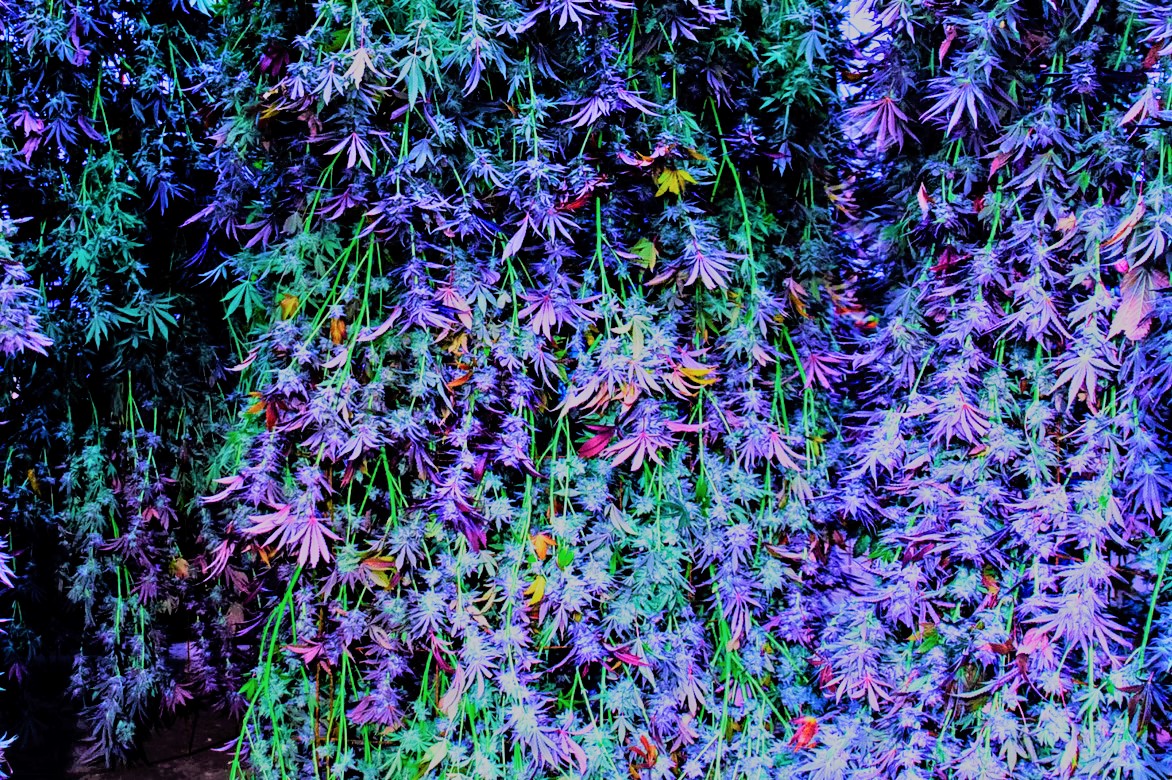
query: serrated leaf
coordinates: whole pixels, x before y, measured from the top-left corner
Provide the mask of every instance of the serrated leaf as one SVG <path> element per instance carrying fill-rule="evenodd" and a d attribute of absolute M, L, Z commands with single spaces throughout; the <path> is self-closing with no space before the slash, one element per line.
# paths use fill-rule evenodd
<path fill-rule="evenodd" d="M 696 184 L 697 182 L 686 169 L 666 168 L 656 176 L 655 180 L 658 186 L 655 196 L 659 197 L 669 193 L 679 196 L 684 192 L 687 184 Z"/>

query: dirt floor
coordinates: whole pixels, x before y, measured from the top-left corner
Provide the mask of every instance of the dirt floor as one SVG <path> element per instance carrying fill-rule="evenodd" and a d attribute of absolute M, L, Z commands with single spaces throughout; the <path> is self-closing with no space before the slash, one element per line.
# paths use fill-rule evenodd
<path fill-rule="evenodd" d="M 26 780 L 227 780 L 232 754 L 214 750 L 232 740 L 237 734 L 235 726 L 212 714 L 181 718 L 170 727 L 150 737 L 143 746 L 143 755 L 126 767 L 111 769 L 82 768 L 76 765 L 76 758 L 71 762 L 62 761 L 60 755 L 25 756 L 14 768 L 13 779 Z"/>
<path fill-rule="evenodd" d="M 233 724 L 226 723 L 212 714 L 181 719 L 168 729 L 152 736 L 144 745 L 144 755 L 140 761 L 128 767 L 106 771 L 80 770 L 75 767 L 69 772 L 69 777 L 82 780 L 224 780 L 229 777 L 230 753 L 215 750 L 235 738 L 238 732 Z"/>

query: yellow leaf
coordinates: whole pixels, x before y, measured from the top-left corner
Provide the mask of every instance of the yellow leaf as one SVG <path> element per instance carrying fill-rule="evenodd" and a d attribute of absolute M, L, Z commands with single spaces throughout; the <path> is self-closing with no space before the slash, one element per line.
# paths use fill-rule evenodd
<path fill-rule="evenodd" d="M 690 379 L 697 380 L 706 376 L 714 370 L 712 367 L 702 366 L 696 367 L 683 367 L 680 369 L 682 373 Z"/>
<path fill-rule="evenodd" d="M 453 338 L 449 344 L 445 347 L 446 351 L 457 356 L 462 354 L 467 351 L 468 335 L 466 332 L 461 332 Z"/>
<path fill-rule="evenodd" d="M 370 579 L 382 588 L 389 588 L 391 585 L 391 579 L 390 572 L 394 572 L 396 568 L 395 563 L 393 558 L 386 556 L 373 556 L 362 561 L 362 565 L 367 569 L 367 573 Z"/>
<path fill-rule="evenodd" d="M 656 183 L 658 184 L 657 197 L 661 196 L 668 192 L 678 196 L 683 193 L 688 183 L 694 184 L 698 183 L 685 169 L 665 169 L 656 176 Z"/>
<path fill-rule="evenodd" d="M 527 603 L 530 606 L 535 605 L 541 601 L 544 595 L 546 584 L 546 578 L 542 575 L 538 575 L 530 586 L 524 590 L 523 594 L 531 597 Z"/>
<path fill-rule="evenodd" d="M 283 319 L 290 319 L 297 312 L 300 302 L 299 297 L 287 294 L 282 299 L 279 304 Z"/>
<path fill-rule="evenodd" d="M 653 272 L 659 254 L 654 242 L 644 238 L 640 238 L 638 242 L 631 248 L 631 252 L 638 257 L 640 265 Z"/>
<path fill-rule="evenodd" d="M 693 159 L 699 161 L 705 162 L 709 160 L 707 156 L 692 148 L 685 148 L 685 152 Z"/>

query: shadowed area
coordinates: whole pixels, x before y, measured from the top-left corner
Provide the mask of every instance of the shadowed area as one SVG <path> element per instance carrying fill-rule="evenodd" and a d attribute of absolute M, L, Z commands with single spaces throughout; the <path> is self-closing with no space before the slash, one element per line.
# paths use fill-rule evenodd
<path fill-rule="evenodd" d="M 109 769 L 87 768 L 78 764 L 78 751 L 65 744 L 48 745 L 39 751 L 13 756 L 14 777 L 38 780 L 177 780 L 222 780 L 228 777 L 232 754 L 216 751 L 236 736 L 238 727 L 215 713 L 202 713 L 179 718 L 147 739 L 138 755 L 133 758 L 128 766 Z"/>

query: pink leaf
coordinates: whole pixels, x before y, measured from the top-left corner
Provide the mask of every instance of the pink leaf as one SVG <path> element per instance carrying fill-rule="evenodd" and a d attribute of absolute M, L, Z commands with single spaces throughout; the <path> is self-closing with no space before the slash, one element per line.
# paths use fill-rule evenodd
<path fill-rule="evenodd" d="M 212 203 L 189 218 L 189 219 L 182 223 L 180 227 L 186 227 L 212 214 L 216 208 L 217 203 Z"/>
<path fill-rule="evenodd" d="M 1108 338 L 1121 334 L 1134 341 L 1138 341 L 1146 336 L 1150 328 L 1149 318 L 1154 305 L 1155 293 L 1170 286 L 1168 276 L 1161 272 L 1140 268 L 1129 271 L 1124 277 L 1120 286 L 1122 299 L 1113 319 Z"/>
<path fill-rule="evenodd" d="M 238 372 L 242 371 L 253 362 L 254 362 L 259 353 L 259 349 L 254 349 L 249 354 L 242 362 L 228 369 L 229 371 Z"/>
<path fill-rule="evenodd" d="M 516 254 L 522 248 L 529 226 L 529 218 L 527 214 L 520 224 L 520 227 L 506 245 L 503 253 L 502 258 L 506 259 Z"/>
<path fill-rule="evenodd" d="M 580 446 L 577 452 L 578 456 L 583 459 L 588 459 L 598 456 L 607 446 L 613 437 L 615 432 L 613 426 L 597 434 L 589 439 Z"/>
<path fill-rule="evenodd" d="M 390 329 L 401 313 L 401 308 L 397 307 L 383 323 L 372 331 L 363 330 L 356 339 L 357 343 L 364 343 L 374 341 L 386 333 Z"/>

